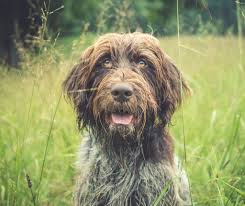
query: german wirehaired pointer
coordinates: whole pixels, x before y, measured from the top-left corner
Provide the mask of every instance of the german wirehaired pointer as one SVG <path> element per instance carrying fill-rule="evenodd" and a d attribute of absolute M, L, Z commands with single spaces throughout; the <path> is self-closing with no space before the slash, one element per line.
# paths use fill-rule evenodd
<path fill-rule="evenodd" d="M 101 36 L 94 44 L 85 50 L 80 59 L 69 74 L 63 84 L 64 91 L 73 103 L 77 116 L 78 127 L 83 131 L 83 135 L 78 162 L 78 170 L 77 187 L 75 195 L 75 206 L 149 206 L 153 205 L 166 206 L 189 205 L 189 187 L 186 175 L 174 154 L 172 139 L 168 131 L 168 125 L 175 110 L 182 103 L 182 96 L 190 91 L 180 72 L 165 53 L 160 49 L 158 40 L 151 35 L 136 32 L 123 34 L 112 33 Z"/>

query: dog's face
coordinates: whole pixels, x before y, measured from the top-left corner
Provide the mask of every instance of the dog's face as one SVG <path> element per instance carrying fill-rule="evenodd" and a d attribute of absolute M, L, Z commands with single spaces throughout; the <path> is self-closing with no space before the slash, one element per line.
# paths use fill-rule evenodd
<path fill-rule="evenodd" d="M 109 134 L 119 134 L 124 137 L 134 134 L 140 134 L 146 126 L 152 126 L 160 123 L 165 126 L 170 120 L 173 113 L 182 100 L 182 94 L 189 91 L 188 85 L 186 84 L 177 68 L 162 51 L 159 46 L 158 40 L 148 34 L 136 33 L 130 33 L 128 34 L 107 34 L 101 37 L 90 47 L 84 52 L 78 64 L 74 66 L 64 83 L 64 89 L 73 102 L 77 113 L 79 126 L 81 123 L 92 128 L 101 128 Z"/>

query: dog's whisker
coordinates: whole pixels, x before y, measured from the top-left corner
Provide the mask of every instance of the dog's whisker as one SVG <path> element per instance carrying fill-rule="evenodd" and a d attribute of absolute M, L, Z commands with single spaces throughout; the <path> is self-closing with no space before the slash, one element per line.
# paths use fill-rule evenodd
<path fill-rule="evenodd" d="M 68 93 L 79 93 L 91 91 L 95 91 L 98 89 L 96 88 L 92 88 L 88 89 L 80 89 L 76 90 L 68 91 Z"/>

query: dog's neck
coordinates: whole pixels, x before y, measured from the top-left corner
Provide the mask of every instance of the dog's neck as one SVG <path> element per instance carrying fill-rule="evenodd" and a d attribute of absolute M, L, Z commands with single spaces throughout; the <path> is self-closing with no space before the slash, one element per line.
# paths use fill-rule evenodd
<path fill-rule="evenodd" d="M 135 134 L 128 137 L 123 137 L 118 134 L 110 135 L 107 133 L 101 131 L 92 131 L 91 135 L 96 145 L 106 157 L 110 160 L 111 159 L 116 160 L 123 162 L 133 162 L 137 163 L 146 161 L 159 162 L 163 161 L 167 161 L 171 163 L 173 162 L 173 146 L 172 139 L 168 132 L 166 128 L 159 124 L 160 125 L 155 125 L 150 127 L 146 127 L 141 134 Z"/>

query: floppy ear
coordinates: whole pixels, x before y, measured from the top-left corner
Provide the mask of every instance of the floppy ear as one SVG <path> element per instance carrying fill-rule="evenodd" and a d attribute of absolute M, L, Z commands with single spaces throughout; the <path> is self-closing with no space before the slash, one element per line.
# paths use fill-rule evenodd
<path fill-rule="evenodd" d="M 161 64 L 161 72 L 162 70 L 160 77 L 162 85 L 160 86 L 162 91 L 160 95 L 161 96 L 160 109 L 160 119 L 162 119 L 164 123 L 165 124 L 169 123 L 174 112 L 181 104 L 185 95 L 190 94 L 191 94 L 191 90 L 188 85 L 180 71 L 178 69 L 168 56 L 162 53 Z"/>
<path fill-rule="evenodd" d="M 91 56 L 93 52 L 93 47 L 90 47 L 85 50 L 77 64 L 73 66 L 72 70 L 70 72 L 63 83 L 63 90 L 65 94 L 72 102 L 74 106 L 75 110 L 77 114 L 77 121 L 79 129 L 81 126 L 81 121 L 85 126 L 89 121 L 89 112 L 88 108 L 89 104 L 89 90 L 92 88 L 87 88 L 89 78 L 91 71 L 91 65 L 92 59 L 91 61 Z"/>

